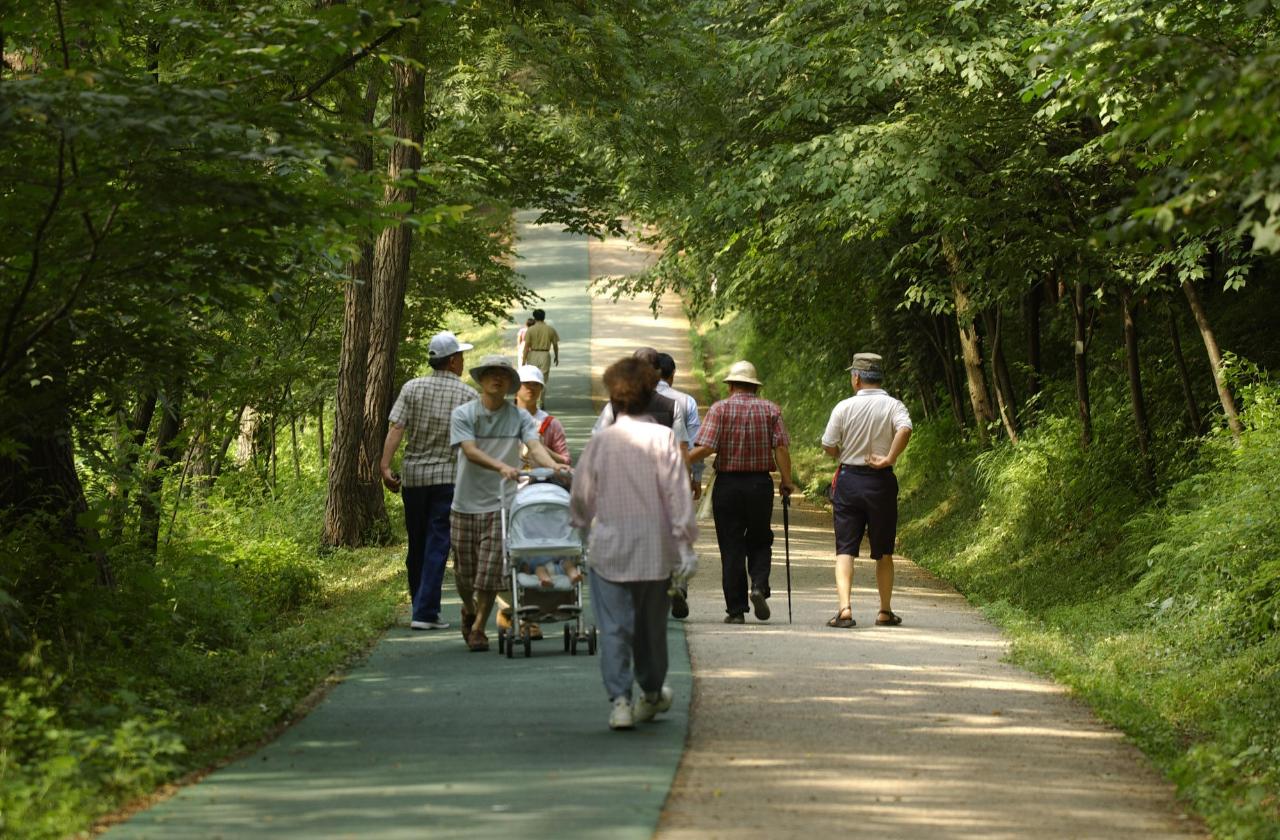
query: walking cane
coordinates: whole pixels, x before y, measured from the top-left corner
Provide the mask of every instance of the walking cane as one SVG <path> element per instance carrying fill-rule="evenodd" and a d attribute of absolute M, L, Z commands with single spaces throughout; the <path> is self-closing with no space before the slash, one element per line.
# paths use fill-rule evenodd
<path fill-rule="evenodd" d="M 784 533 L 784 540 L 786 573 L 788 604 L 788 622 L 792 624 L 792 594 L 790 564 L 789 547 L 789 495 L 784 495 L 782 498 Z"/>

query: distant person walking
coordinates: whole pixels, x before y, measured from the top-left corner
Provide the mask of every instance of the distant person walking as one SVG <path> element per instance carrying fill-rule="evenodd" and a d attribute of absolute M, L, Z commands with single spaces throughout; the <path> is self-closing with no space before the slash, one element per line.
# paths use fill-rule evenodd
<path fill-rule="evenodd" d="M 788 497 L 793 491 L 788 435 L 777 405 L 756 395 L 761 384 L 753 364 L 747 361 L 734 362 L 724 380 L 730 387 L 730 397 L 711 405 L 689 454 L 694 464 L 714 453 L 716 474 L 712 496 L 712 508 L 722 565 L 722 584 L 726 605 L 725 623 L 743 624 L 749 601 L 758 621 L 768 620 L 771 613 L 767 601 L 770 596 L 769 576 L 771 567 L 773 484 L 770 474 L 775 468 L 780 475 L 779 494 Z"/>
<path fill-rule="evenodd" d="M 449 520 L 454 491 L 456 463 L 449 431 L 454 408 L 477 399 L 477 392 L 461 380 L 465 351 L 472 349 L 472 344 L 462 343 L 450 332 L 443 331 L 430 338 L 427 361 L 434 372 L 429 376 L 411 379 L 403 386 L 389 416 L 390 422 L 380 465 L 383 482 L 392 491 L 402 493 L 408 545 L 406 564 L 412 609 L 410 627 L 416 630 L 446 629 L 449 625 L 440 619 L 442 579 L 451 545 Z M 408 439 L 399 477 L 391 471 L 392 458 L 404 438 Z"/>
<path fill-rule="evenodd" d="M 520 388 L 516 370 L 506 356 L 486 355 L 469 373 L 480 386 L 480 398 L 455 409 L 451 419 L 451 444 L 458 446 L 456 486 L 451 508 L 450 529 L 456 558 L 455 579 L 462 602 L 463 632 L 470 650 L 477 652 L 488 650 L 488 640 L 484 630 L 497 594 L 507 587 L 503 577 L 503 550 L 500 512 L 503 506 L 502 479 L 518 480 L 522 445 L 527 447 L 530 460 L 536 465 L 563 470 L 541 444 L 532 416 L 505 399 Z"/>
<path fill-rule="evenodd" d="M 535 321 L 531 316 L 520 329 L 517 334 L 516 347 L 516 359 L 518 365 L 523 365 L 524 350 L 528 328 L 535 324 Z"/>
<path fill-rule="evenodd" d="M 833 486 L 833 511 L 836 542 L 835 574 L 838 602 L 838 613 L 826 623 L 831 627 L 846 628 L 855 626 L 850 601 L 855 562 L 865 530 L 869 537 L 870 555 L 875 561 L 879 606 L 875 625 L 896 626 L 903 620 L 890 609 L 894 578 L 893 553 L 896 537 L 898 484 L 892 468 L 910 440 L 912 422 L 905 405 L 882 389 L 883 367 L 881 355 L 858 352 L 849 368 L 854 395 L 835 405 L 821 440 L 823 451 L 840 462 Z"/>
<path fill-rule="evenodd" d="M 546 314 L 543 309 L 536 309 L 532 313 L 534 323 L 526 329 L 524 348 L 524 358 L 519 359 L 519 365 L 530 364 L 542 370 L 544 390 L 541 402 L 545 402 L 545 389 L 549 383 L 551 366 L 559 364 L 559 346 L 560 338 L 555 328 L 545 322 Z"/>
<path fill-rule="evenodd" d="M 626 730 L 669 709 L 674 696 L 665 681 L 668 665 L 666 626 L 671 576 L 691 576 L 698 562 L 692 546 L 698 534 L 685 464 L 672 431 L 643 415 L 656 384 L 656 371 L 641 359 L 627 358 L 612 364 L 603 378 L 618 416 L 616 422 L 592 437 L 581 456 L 572 489 L 571 515 L 574 526 L 590 530 L 589 554 L 592 572 L 592 598 L 601 633 L 600 663 L 604 685 L 611 704 L 609 727 Z M 632 681 L 639 684 L 640 693 L 632 705 Z"/>

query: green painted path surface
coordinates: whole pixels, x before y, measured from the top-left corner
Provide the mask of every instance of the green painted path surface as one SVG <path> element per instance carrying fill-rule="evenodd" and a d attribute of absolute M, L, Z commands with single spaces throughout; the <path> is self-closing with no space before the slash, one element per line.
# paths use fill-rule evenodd
<path fill-rule="evenodd" d="M 652 835 L 683 750 L 692 677 L 682 628 L 673 623 L 669 635 L 672 685 L 677 699 L 671 713 L 632 732 L 610 732 L 597 657 L 563 653 L 562 625 L 545 625 L 546 640 L 535 644 L 533 658 L 499 656 L 468 653 L 456 629 L 426 633 L 393 628 L 363 664 L 352 671 L 311 714 L 261 751 L 231 764 L 108 832 L 109 838 L 362 838 L 646 838 Z M 521 214 L 519 268 L 545 300 L 543 306 L 562 337 L 560 367 L 552 369 L 548 407 L 564 421 L 575 456 L 585 442 L 592 421 L 589 396 L 590 332 L 586 239 L 529 224 L 534 214 Z M 459 605 L 447 577 L 445 618 L 457 625 Z"/>

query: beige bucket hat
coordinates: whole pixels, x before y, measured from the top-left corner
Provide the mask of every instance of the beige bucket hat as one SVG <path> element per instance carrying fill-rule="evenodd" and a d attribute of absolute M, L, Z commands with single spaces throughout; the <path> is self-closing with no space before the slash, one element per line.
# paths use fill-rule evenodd
<path fill-rule="evenodd" d="M 762 384 L 758 378 L 756 368 L 751 362 L 744 360 L 740 360 L 733 363 L 730 367 L 728 372 L 722 380 L 727 383 L 733 382 L 760 385 Z"/>
<path fill-rule="evenodd" d="M 491 354 L 483 356 L 477 364 L 469 369 L 469 373 L 473 380 L 479 382 L 482 376 L 489 370 L 497 369 L 505 371 L 509 376 L 508 395 L 514 394 L 519 390 L 520 380 L 517 370 L 509 358 L 502 355 Z"/>

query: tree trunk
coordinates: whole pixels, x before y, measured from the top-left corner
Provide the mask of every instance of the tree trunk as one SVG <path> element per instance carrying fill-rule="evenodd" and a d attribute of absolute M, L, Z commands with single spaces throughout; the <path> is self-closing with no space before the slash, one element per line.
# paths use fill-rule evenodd
<path fill-rule="evenodd" d="M 379 473 L 379 464 L 393 396 L 393 384 L 403 309 L 409 271 L 413 228 L 407 221 L 381 231 L 375 247 L 373 270 L 372 312 L 369 337 L 368 372 L 364 402 L 363 457 L 360 463 L 361 484 L 366 491 L 365 502 L 369 525 L 382 532 L 386 526 L 386 514 Z M 420 69 L 407 61 L 395 66 L 395 87 L 392 100 L 390 129 L 394 136 L 404 139 L 390 150 L 388 168 L 389 183 L 385 197 L 388 204 L 414 205 L 417 190 L 413 178 L 420 165 L 423 127 L 424 78 Z M 416 39 L 409 52 L 411 58 L 417 57 L 422 42 Z"/>
<path fill-rule="evenodd" d="M 1087 355 L 1090 333 L 1086 309 L 1089 293 L 1087 284 L 1080 283 L 1074 286 L 1071 302 L 1074 326 L 1074 337 L 1073 352 L 1078 414 L 1081 424 L 1082 443 L 1087 448 L 1093 441 Z"/>
<path fill-rule="evenodd" d="M 1041 346 L 1041 319 L 1040 314 L 1044 295 L 1045 281 L 1038 281 L 1032 285 L 1022 299 L 1023 313 L 1026 336 L 1026 351 L 1028 367 L 1030 371 L 1027 384 L 1028 403 L 1040 393 L 1043 372 Z"/>
<path fill-rule="evenodd" d="M 318 401 L 317 416 L 317 432 L 319 456 L 319 464 L 323 473 L 327 464 L 326 444 L 324 424 L 324 399 L 322 395 Z"/>
<path fill-rule="evenodd" d="M 998 408 L 1002 423 L 1011 442 L 1016 445 L 1018 441 L 1018 427 L 1016 417 L 1016 401 L 1010 376 L 1003 352 L 1001 330 L 1002 317 L 998 309 L 983 312 L 991 350 L 991 364 Z"/>
<path fill-rule="evenodd" d="M 1238 441 L 1243 431 L 1234 399 L 1225 381 L 1221 352 L 1217 343 L 1216 338 L 1194 285 L 1189 281 L 1183 281 L 1182 288 L 1190 306 L 1205 345 L 1218 394 L 1233 437 Z"/>
<path fill-rule="evenodd" d="M 256 457 L 259 449 L 257 439 L 261 422 L 261 416 L 254 406 L 246 406 L 241 413 L 239 423 L 239 436 L 237 440 L 234 460 L 237 465 L 243 466 L 251 461 L 256 463 Z"/>
<path fill-rule="evenodd" d="M 1156 487 L 1156 473 L 1151 451 L 1151 432 L 1142 384 L 1137 325 L 1131 293 L 1127 288 L 1121 292 L 1125 352 L 1130 394 L 1139 450 L 1142 460 L 1150 494 L 1154 494 Z"/>
<path fill-rule="evenodd" d="M 150 389 L 139 396 L 128 421 L 118 452 L 115 468 L 119 477 L 111 489 L 109 512 L 110 522 L 109 533 L 116 542 L 123 538 L 128 500 L 133 482 L 135 469 L 152 423 L 157 399 L 156 391 Z"/>
<path fill-rule="evenodd" d="M 181 454 L 177 441 L 182 422 L 180 391 L 175 388 L 168 392 L 162 401 L 162 414 L 152 459 L 147 466 L 139 498 L 139 544 L 154 555 L 158 548 L 158 535 L 165 473 Z"/>
<path fill-rule="evenodd" d="M 967 428 L 967 415 L 965 409 L 965 402 L 959 376 L 956 371 L 956 358 L 961 355 L 958 344 L 958 333 L 954 326 L 954 322 L 942 315 L 938 315 L 935 320 L 942 340 L 942 359 L 945 383 L 947 388 L 953 414 L 959 429 L 963 431 Z"/>
<path fill-rule="evenodd" d="M 342 334 L 335 396 L 333 441 L 329 451 L 328 489 L 322 540 L 325 545 L 355 547 L 361 545 L 367 522 L 365 500 L 369 494 L 361 488 L 361 463 L 364 452 L 364 402 L 368 370 L 369 339 L 372 299 L 373 241 L 366 239 L 360 243 L 359 255 L 347 266 L 351 281 L 345 288 Z M 372 79 L 367 85 L 362 105 L 361 121 L 367 128 L 372 126 L 378 95 L 378 84 Z M 369 140 L 362 140 L 352 147 L 360 169 L 371 172 L 373 166 L 373 149 Z"/>
<path fill-rule="evenodd" d="M 1171 303 L 1166 300 L 1166 311 L 1172 348 L 1186 406 L 1189 432 L 1196 438 L 1204 434 L 1203 415 L 1199 407 L 1181 344 L 1179 327 L 1176 312 Z"/>
<path fill-rule="evenodd" d="M 971 403 L 980 442 L 985 446 L 989 441 L 988 425 L 995 419 L 987 386 L 979 339 L 970 301 L 966 292 L 959 283 L 953 283 L 956 308 L 956 317 Z"/>
<path fill-rule="evenodd" d="M 237 433 L 241 427 L 242 418 L 249 407 L 242 404 L 229 424 L 216 453 L 210 469 L 210 483 L 214 482 L 220 476 L 231 442 L 237 437 Z"/>

